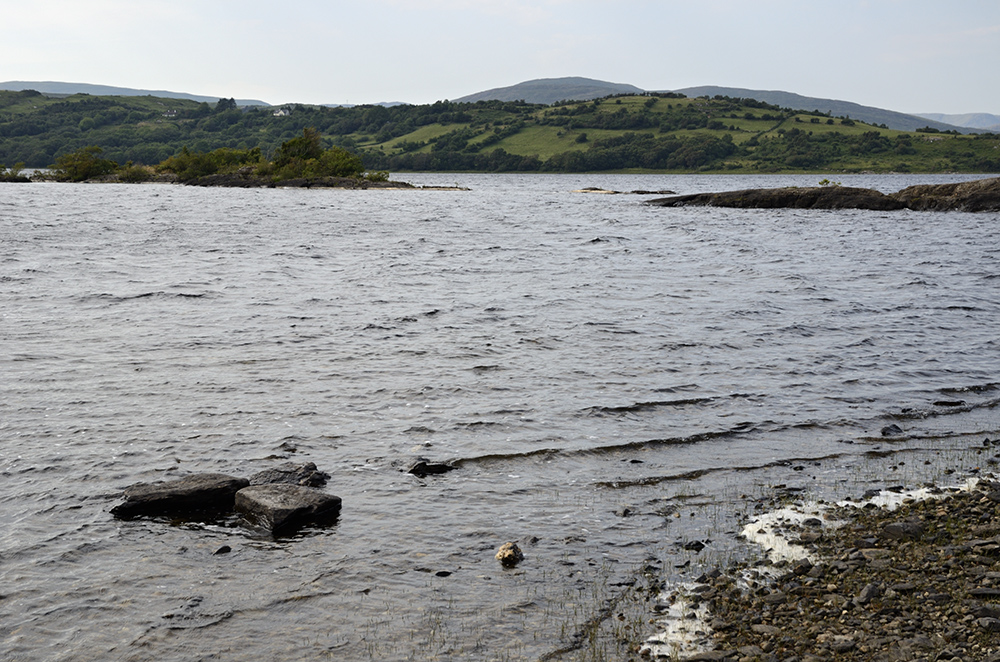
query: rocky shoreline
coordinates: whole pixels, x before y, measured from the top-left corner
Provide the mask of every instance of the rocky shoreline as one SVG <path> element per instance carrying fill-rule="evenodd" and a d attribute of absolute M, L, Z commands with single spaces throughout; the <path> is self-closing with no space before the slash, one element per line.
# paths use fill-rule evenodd
<path fill-rule="evenodd" d="M 932 488 L 928 499 L 908 498 L 894 511 L 871 504 L 831 507 L 822 518 L 808 517 L 795 524 L 780 525 L 781 533 L 802 551 L 796 561 L 771 561 L 705 573 L 690 592 L 677 591 L 661 606 L 665 611 L 671 603 L 687 601 L 683 611 L 688 619 L 700 608 L 710 630 L 699 643 L 706 651 L 680 658 L 692 661 L 761 662 L 878 661 L 1000 661 L 1000 481 L 983 478 L 970 490 Z M 643 649 L 643 658 L 671 658 L 665 643 Z"/>
<path fill-rule="evenodd" d="M 712 193 L 689 194 L 651 200 L 646 204 L 663 207 L 703 206 L 739 208 L 858 209 L 885 211 L 905 209 L 917 211 L 953 211 L 976 212 L 1000 210 L 1000 177 L 965 182 L 931 185 L 915 185 L 890 194 L 884 194 L 876 190 L 835 185 L 812 187 L 787 187 L 771 189 L 750 189 Z"/>

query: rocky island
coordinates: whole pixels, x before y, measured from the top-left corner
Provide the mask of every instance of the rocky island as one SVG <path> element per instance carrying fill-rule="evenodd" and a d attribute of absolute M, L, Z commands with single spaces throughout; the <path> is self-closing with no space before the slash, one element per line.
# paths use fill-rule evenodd
<path fill-rule="evenodd" d="M 976 212 L 1000 210 L 1000 177 L 956 183 L 911 186 L 890 194 L 884 194 L 876 190 L 832 185 L 812 187 L 788 187 L 769 189 L 750 189 L 712 193 L 681 195 L 649 200 L 647 204 L 664 207 L 707 206 L 717 207 L 774 209 L 779 208 L 806 209 L 860 209 L 881 211 L 906 209 L 918 211 L 953 211 Z"/>

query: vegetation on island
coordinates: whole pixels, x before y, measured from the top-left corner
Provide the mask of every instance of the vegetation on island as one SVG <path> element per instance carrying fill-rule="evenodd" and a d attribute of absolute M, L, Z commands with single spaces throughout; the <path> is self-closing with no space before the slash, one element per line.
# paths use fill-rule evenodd
<path fill-rule="evenodd" d="M 81 150 L 88 150 L 96 168 L 104 160 L 120 164 L 136 178 L 147 171 L 174 172 L 180 179 L 248 168 L 261 178 L 317 177 L 326 172 L 423 171 L 518 172 L 708 172 L 737 173 L 812 172 L 1000 172 L 1000 134 L 960 135 L 932 130 L 898 131 L 820 112 L 788 109 L 753 100 L 717 96 L 690 98 L 672 92 L 612 96 L 588 101 L 563 101 L 551 105 L 495 101 L 460 103 L 445 101 L 422 105 L 331 107 L 301 105 L 239 108 L 232 99 L 210 104 L 181 99 L 76 95 L 57 98 L 32 91 L 0 92 L 0 163 L 19 162 L 32 169 L 54 165 L 75 174 Z"/>

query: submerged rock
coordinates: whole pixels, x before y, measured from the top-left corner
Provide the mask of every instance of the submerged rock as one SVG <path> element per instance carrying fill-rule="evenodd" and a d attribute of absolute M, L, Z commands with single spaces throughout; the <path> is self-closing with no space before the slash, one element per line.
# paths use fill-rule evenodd
<path fill-rule="evenodd" d="M 249 480 L 221 474 L 206 473 L 192 475 L 177 480 L 152 483 L 140 483 L 127 487 L 124 492 L 125 502 L 110 510 L 114 516 L 123 519 L 146 515 L 177 515 L 195 512 L 220 512 L 232 509 L 237 491 L 249 485 Z"/>
<path fill-rule="evenodd" d="M 320 487 L 325 485 L 330 476 L 326 473 L 318 470 L 315 463 L 310 462 L 300 465 L 292 463 L 285 463 L 277 467 L 265 470 L 251 476 L 249 480 L 249 485 L 258 485 L 280 483 L 285 483 L 313 487 Z"/>
<path fill-rule="evenodd" d="M 789 187 L 770 189 L 748 189 L 736 191 L 682 195 L 651 200 L 647 204 L 665 207 L 704 206 L 739 208 L 853 209 L 879 210 L 954 211 L 975 212 L 1000 210 L 1000 176 L 966 182 L 932 185 L 916 185 L 888 195 L 875 190 L 840 186 L 804 187 Z"/>
<path fill-rule="evenodd" d="M 440 463 L 429 463 L 425 461 L 417 461 L 407 472 L 422 478 L 428 475 L 433 475 L 446 473 L 458 468 L 452 465 Z"/>
<path fill-rule="evenodd" d="M 240 490 L 235 496 L 235 509 L 249 521 L 274 533 L 285 533 L 307 524 L 329 523 L 335 520 L 341 509 L 342 498 L 324 492 L 315 488 L 284 483 L 247 486 Z"/>

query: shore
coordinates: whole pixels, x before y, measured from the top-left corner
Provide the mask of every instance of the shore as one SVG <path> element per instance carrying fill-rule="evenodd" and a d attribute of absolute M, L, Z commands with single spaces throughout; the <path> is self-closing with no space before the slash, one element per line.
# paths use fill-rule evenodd
<path fill-rule="evenodd" d="M 734 661 L 817 662 L 824 660 L 904 661 L 921 660 L 1000 661 L 1000 483 L 993 477 L 982 477 L 969 489 L 931 487 L 921 496 L 903 496 L 897 509 L 874 505 L 879 499 L 830 507 L 821 515 L 770 521 L 761 532 L 781 535 L 800 551 L 795 561 L 786 556 L 704 574 L 690 590 L 673 592 L 663 609 L 672 603 L 683 604 L 683 618 L 692 619 L 697 612 L 708 625 L 699 643 L 704 652 L 678 656 L 689 661 Z M 678 658 L 666 642 L 642 649 L 643 658 Z"/>

